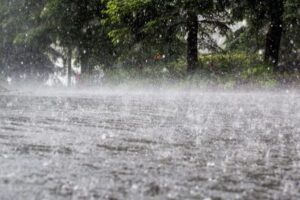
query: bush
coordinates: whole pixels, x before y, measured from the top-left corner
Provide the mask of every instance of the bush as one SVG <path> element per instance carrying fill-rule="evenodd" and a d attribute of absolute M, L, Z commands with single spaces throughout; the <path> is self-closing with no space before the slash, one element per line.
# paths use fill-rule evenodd
<path fill-rule="evenodd" d="M 199 67 L 193 76 L 188 76 L 186 72 L 186 62 L 184 58 L 169 62 L 163 61 L 144 63 L 144 65 L 134 66 L 133 64 L 127 65 L 121 65 L 104 70 L 104 74 L 103 83 L 118 84 L 130 84 L 159 85 L 169 83 L 173 85 L 180 86 L 192 85 L 199 87 L 206 87 L 215 86 L 225 88 L 233 88 L 241 86 L 266 87 L 268 88 L 276 86 L 284 81 L 291 82 L 296 79 L 292 77 L 299 77 L 298 75 L 293 76 L 288 74 L 280 75 L 273 72 L 272 67 L 265 64 L 261 56 L 257 54 L 250 54 L 242 52 L 229 52 L 231 53 L 208 54 L 199 56 Z"/>
<path fill-rule="evenodd" d="M 186 64 L 181 59 L 176 61 L 168 62 L 162 61 L 146 63 L 142 66 L 137 67 L 135 66 L 121 65 L 110 68 L 104 70 L 104 82 L 107 82 L 117 84 L 127 83 L 129 81 L 136 81 L 153 84 L 152 83 L 157 84 L 174 80 L 178 80 L 184 78 L 186 74 Z"/>
<path fill-rule="evenodd" d="M 260 83 L 265 81 L 270 82 L 276 82 L 276 79 L 271 67 L 265 64 L 261 56 L 257 54 L 248 54 L 244 52 L 232 52 L 228 53 L 210 54 L 200 56 L 199 62 L 201 67 L 198 73 L 203 75 L 212 82 L 219 84 L 229 85 L 232 86 L 238 84 L 253 84 Z"/>

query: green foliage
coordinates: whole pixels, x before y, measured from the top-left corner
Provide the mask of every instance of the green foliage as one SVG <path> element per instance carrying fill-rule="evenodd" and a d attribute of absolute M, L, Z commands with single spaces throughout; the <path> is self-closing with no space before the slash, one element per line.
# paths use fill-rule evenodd
<path fill-rule="evenodd" d="M 296 65 L 294 60 L 299 60 L 298 53 L 300 46 L 300 41 L 298 36 L 300 32 L 300 2 L 297 0 L 259 0 L 255 1 L 247 0 L 241 1 L 231 1 L 232 14 L 231 19 L 234 21 L 240 21 L 244 20 L 247 24 L 246 26 L 242 26 L 240 29 L 231 34 L 229 34 L 226 43 L 226 50 L 236 50 L 247 51 L 251 53 L 256 53 L 262 50 L 265 52 L 266 44 L 266 34 L 268 33 L 268 29 L 274 25 L 272 25 L 275 16 L 280 16 L 281 10 L 277 5 L 283 2 L 283 13 L 281 25 L 283 28 L 283 34 L 281 39 L 280 58 L 280 65 L 290 68 L 292 65 Z"/>
<path fill-rule="evenodd" d="M 265 75 L 270 75 L 273 73 L 270 66 L 264 64 L 263 60 L 261 56 L 257 54 L 251 54 L 243 52 L 229 52 L 231 53 L 217 54 L 210 54 L 201 56 L 200 59 L 204 73 L 208 74 L 212 79 L 213 77 L 220 78 L 224 78 L 231 77 L 235 79 L 240 82 L 246 81 L 245 82 L 249 81 L 258 77 L 262 77 Z"/>
<path fill-rule="evenodd" d="M 45 2 L 44 0 L 40 1 L 28 0 L 1 0 L 0 3 L 0 54 L 0 62 L 1 72 L 7 74 L 15 74 L 25 73 L 33 78 L 37 78 L 37 75 L 49 73 L 49 68 L 52 64 L 44 53 L 44 51 L 48 44 L 47 35 L 43 35 L 46 37 L 40 37 L 43 30 L 34 28 L 40 23 L 40 19 L 37 15 L 42 8 Z"/>
<path fill-rule="evenodd" d="M 110 83 L 112 82 L 118 84 L 124 83 L 132 81 L 141 81 L 141 82 L 154 84 L 165 83 L 174 80 L 178 81 L 183 79 L 186 75 L 186 64 L 183 59 L 179 59 L 179 60 L 167 63 L 162 61 L 155 62 L 153 63 L 149 63 L 141 67 L 126 65 L 128 66 L 121 66 L 113 68 L 108 68 L 104 70 L 105 77 L 105 81 Z"/>
<path fill-rule="evenodd" d="M 217 54 L 209 54 L 200 56 L 199 60 L 202 67 L 193 76 L 187 76 L 186 71 L 186 63 L 184 58 L 181 58 L 173 62 L 164 63 L 164 62 L 149 63 L 141 68 L 137 68 L 136 66 L 129 66 L 106 69 L 104 72 L 104 83 L 113 83 L 118 85 L 126 83 L 130 83 L 135 84 L 140 83 L 145 85 L 150 84 L 159 85 L 171 83 L 177 87 L 184 85 L 191 85 L 199 87 L 219 87 L 229 89 L 241 86 L 251 86 L 269 88 L 275 87 L 284 80 L 295 83 L 295 80 L 299 80 L 299 75 L 287 74 L 280 75 L 276 74 L 271 70 L 271 66 L 266 65 L 260 55 L 256 54 L 251 54 L 243 52 L 227 52 L 229 53 Z"/>
<path fill-rule="evenodd" d="M 131 0 L 127 1 L 121 0 L 110 0 L 107 5 L 107 9 L 104 13 L 109 17 L 103 22 L 106 24 L 113 24 L 113 27 L 109 34 L 115 45 L 122 48 L 120 52 L 122 60 L 129 57 L 140 62 L 157 53 L 164 54 L 169 61 L 177 59 L 186 53 L 186 35 L 188 31 L 186 26 L 188 13 L 192 12 L 201 15 L 203 19 L 199 21 L 200 29 L 199 35 L 201 40 L 199 44 L 204 48 L 212 48 L 216 49 L 216 43 L 212 40 L 211 35 L 218 30 L 224 35 L 228 30 L 226 22 L 226 14 L 225 10 L 218 1 L 200 1 L 196 0 L 182 1 L 139 0 Z"/>
<path fill-rule="evenodd" d="M 155 0 L 43 0 L 0 0 L 0 71 L 13 71 L 30 73 L 38 68 L 42 71 L 48 72 L 53 63 L 50 62 L 48 55 L 55 55 L 66 60 L 68 56 L 68 50 L 72 50 L 72 56 L 82 68 L 82 72 L 86 75 L 94 73 L 93 66 L 102 66 L 108 77 L 117 80 L 125 80 L 137 78 L 151 80 L 184 80 L 187 76 L 187 37 L 189 32 L 187 24 L 189 15 L 198 16 L 198 41 L 194 42 L 199 50 L 207 50 L 213 53 L 199 56 L 199 69 L 195 76 L 202 80 L 209 80 L 227 85 L 226 87 L 231 87 L 237 83 L 241 83 L 265 81 L 272 85 L 276 79 L 271 67 L 264 64 L 262 56 L 257 54 L 266 47 L 266 34 L 278 9 L 273 2 L 284 2 L 283 24 L 284 28 L 281 50 L 281 66 L 298 65 L 300 44 L 299 34 L 300 28 L 300 5 L 298 0 L 288 0 L 264 1 L 238 0 L 234 1 L 222 0 L 191 0 L 183 1 L 171 0 L 167 1 Z M 225 53 L 213 39 L 215 32 L 227 37 Z M 236 31 L 231 32 L 229 26 L 244 20 L 248 23 Z M 63 52 L 55 52 L 53 45 L 59 46 Z M 153 59 L 158 55 L 159 59 Z"/>

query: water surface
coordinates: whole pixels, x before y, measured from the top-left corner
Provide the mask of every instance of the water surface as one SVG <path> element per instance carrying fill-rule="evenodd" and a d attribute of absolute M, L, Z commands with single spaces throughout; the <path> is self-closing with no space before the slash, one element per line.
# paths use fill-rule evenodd
<path fill-rule="evenodd" d="M 0 200 L 65 199 L 107 199 L 111 200 L 132 199 L 207 199 L 300 199 L 300 94 L 296 92 L 175 92 L 168 91 L 151 92 L 92 92 L 39 94 L 37 93 L 0 95 Z"/>

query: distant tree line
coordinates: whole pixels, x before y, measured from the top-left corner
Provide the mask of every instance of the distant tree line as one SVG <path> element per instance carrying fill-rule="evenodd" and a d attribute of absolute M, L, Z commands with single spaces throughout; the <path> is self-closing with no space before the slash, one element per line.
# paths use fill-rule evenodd
<path fill-rule="evenodd" d="M 150 58 L 157 59 L 164 58 L 164 62 L 170 62 L 185 56 L 187 73 L 191 74 L 201 67 L 199 63 L 199 53 L 202 48 L 215 53 L 226 51 L 241 51 L 254 53 L 263 52 L 265 63 L 272 67 L 275 72 L 287 70 L 287 66 L 296 65 L 295 61 L 299 54 L 300 39 L 299 35 L 300 23 L 300 0 L 169 0 L 165 1 L 157 0 L 37 0 L 0 0 L 0 65 L 2 73 L 30 74 L 34 76 L 40 76 L 53 70 L 53 60 L 59 57 L 63 60 L 64 65 L 70 71 L 72 59 L 81 66 L 82 74 L 92 74 L 94 66 L 101 66 L 108 68 L 120 63 L 142 68 Z M 216 33 L 227 38 L 224 45 L 221 49 L 213 37 Z M 247 23 L 243 27 L 236 25 L 243 21 Z M 232 31 L 233 26 L 238 26 L 237 30 Z"/>

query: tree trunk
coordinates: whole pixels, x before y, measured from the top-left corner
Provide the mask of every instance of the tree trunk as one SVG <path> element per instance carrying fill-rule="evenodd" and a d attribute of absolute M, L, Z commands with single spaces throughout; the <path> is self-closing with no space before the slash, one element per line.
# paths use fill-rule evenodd
<path fill-rule="evenodd" d="M 81 70 L 81 74 L 88 75 L 92 74 L 91 73 L 91 69 L 88 64 L 88 60 L 86 56 L 84 55 L 85 56 L 81 56 L 80 60 Z"/>
<path fill-rule="evenodd" d="M 282 36 L 283 28 L 283 18 L 284 8 L 283 1 L 281 0 L 275 0 L 271 2 L 270 10 L 271 10 L 270 16 L 271 14 L 271 22 L 266 38 L 265 54 L 264 58 L 266 63 L 270 64 L 274 67 L 274 71 L 279 71 L 278 66 L 280 49 L 280 45 Z"/>
<path fill-rule="evenodd" d="M 167 63 L 173 60 L 175 56 L 176 53 L 175 48 L 177 47 L 174 47 L 174 42 L 176 41 L 173 41 L 175 36 L 174 37 L 174 33 L 176 33 L 175 26 L 172 26 L 168 28 L 166 36 L 164 43 L 166 44 L 164 48 L 165 56 L 164 62 L 165 61 Z"/>
<path fill-rule="evenodd" d="M 67 76 L 68 80 L 67 85 L 68 83 L 68 87 L 71 87 L 71 83 L 72 71 L 72 50 L 70 49 L 68 49 L 67 58 L 67 69 L 68 67 L 67 71 L 68 75 Z"/>
<path fill-rule="evenodd" d="M 190 74 L 194 73 L 194 72 L 198 65 L 198 31 L 199 27 L 198 22 L 198 17 L 196 13 L 189 12 L 187 18 L 187 30 L 188 34 L 187 41 L 187 72 Z"/>
<path fill-rule="evenodd" d="M 81 74 L 86 75 L 91 75 L 92 73 L 92 69 L 89 64 L 89 58 L 90 52 L 87 50 L 85 50 L 89 48 L 82 46 L 77 47 L 79 48 L 79 57 L 81 68 Z"/>

